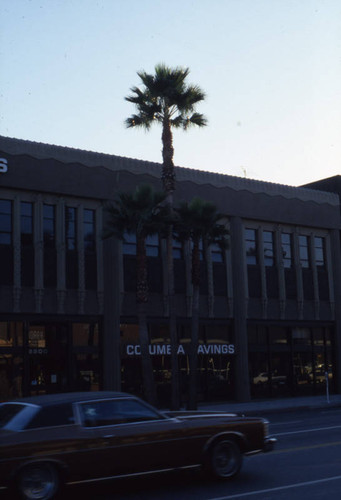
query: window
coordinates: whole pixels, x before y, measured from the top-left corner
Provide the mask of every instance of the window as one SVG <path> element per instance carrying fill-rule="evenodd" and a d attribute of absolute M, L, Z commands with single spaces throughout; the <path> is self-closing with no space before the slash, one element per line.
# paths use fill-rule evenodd
<path fill-rule="evenodd" d="M 151 235 L 146 237 L 146 252 L 147 256 L 158 257 L 159 253 L 159 239 L 157 234 L 153 235 Z"/>
<path fill-rule="evenodd" d="M 33 204 L 28 202 L 20 202 L 20 217 L 21 239 L 21 282 L 23 286 L 33 286 L 34 282 L 34 246 L 33 223 Z"/>
<path fill-rule="evenodd" d="M 0 275 L 0 285 L 13 285 L 13 259 L 12 236 L 13 227 L 12 218 L 12 202 L 9 200 L 0 200 L 0 260 L 3 264 Z"/>
<path fill-rule="evenodd" d="M 83 216 L 84 243 L 85 263 L 85 283 L 86 289 L 97 289 L 97 272 L 96 251 L 95 228 L 95 211 L 90 209 L 84 209 Z"/>
<path fill-rule="evenodd" d="M 70 251 L 76 250 L 77 245 L 76 224 L 76 208 L 70 207 L 66 207 L 65 214 L 65 233 L 66 249 Z"/>
<path fill-rule="evenodd" d="M 245 231 L 245 239 L 246 255 L 246 259 L 247 265 L 255 265 L 258 263 L 257 254 L 257 242 L 256 237 L 257 233 L 255 229 L 250 229 L 246 228 Z"/>
<path fill-rule="evenodd" d="M 44 249 L 44 286 L 52 288 L 56 286 L 57 278 L 57 267 L 56 244 L 56 229 L 55 210 L 55 206 L 46 204 L 43 204 L 43 227 Z"/>
<path fill-rule="evenodd" d="M 55 207 L 51 205 L 45 205 L 44 203 L 43 210 L 43 228 L 44 242 L 44 246 L 50 248 L 55 248 Z"/>
<path fill-rule="evenodd" d="M 112 399 L 114 400 L 94 401 L 80 404 L 80 411 L 83 425 L 87 427 L 96 427 L 119 424 L 134 422 L 140 422 L 154 420 L 159 420 L 163 418 L 160 414 L 153 409 L 145 405 L 141 402 L 133 399 Z"/>
<path fill-rule="evenodd" d="M 308 236 L 303 235 L 299 235 L 299 253 L 300 263 L 303 268 L 308 268 L 310 267 L 309 246 L 309 241 Z"/>
<path fill-rule="evenodd" d="M 12 245 L 12 202 L 8 200 L 0 200 L 0 245 Z"/>
<path fill-rule="evenodd" d="M 78 267 L 77 244 L 77 237 L 76 214 L 76 208 L 72 207 L 66 207 L 65 212 L 65 231 L 66 253 L 66 260 L 65 264 L 66 274 L 66 287 L 69 289 L 76 289 L 78 286 Z"/>
<path fill-rule="evenodd" d="M 173 238 L 173 258 L 176 259 L 183 259 L 183 246 L 181 241 L 179 241 L 175 238 Z"/>
<path fill-rule="evenodd" d="M 21 220 L 21 245 L 33 245 L 33 204 L 28 202 L 21 202 L 20 206 L 21 214 L 20 212 Z"/>
<path fill-rule="evenodd" d="M 159 238 L 157 234 L 147 236 L 145 241 L 146 249 L 146 255 L 150 257 L 159 257 Z M 136 234 L 131 233 L 125 233 L 123 243 L 123 253 L 126 255 L 136 255 Z"/>
<path fill-rule="evenodd" d="M 83 221 L 84 233 L 84 246 L 85 252 L 90 253 L 95 253 L 95 211 L 88 209 L 84 209 L 84 217 Z"/>
<path fill-rule="evenodd" d="M 65 403 L 64 404 L 47 406 L 41 408 L 39 412 L 35 415 L 31 421 L 26 427 L 26 429 L 49 427 L 61 426 L 73 424 L 75 421 L 73 414 L 72 404 Z"/>
<path fill-rule="evenodd" d="M 283 264 L 285 268 L 289 268 L 292 267 L 292 235 L 289 233 L 282 233 L 281 236 L 281 240 L 282 254 Z"/>
<path fill-rule="evenodd" d="M 274 236 L 273 232 L 269 231 L 263 231 L 263 240 L 264 258 L 264 262 L 265 266 L 273 266 L 274 264 Z"/>
<path fill-rule="evenodd" d="M 315 237 L 314 239 L 315 253 L 315 260 L 316 266 L 320 267 L 324 267 L 325 265 L 325 241 L 323 237 Z"/>
<path fill-rule="evenodd" d="M 123 251 L 124 255 L 136 255 L 136 235 L 134 234 L 126 233 L 124 234 L 123 247 Z"/>
<path fill-rule="evenodd" d="M 212 262 L 223 262 L 224 260 L 224 254 L 222 249 L 218 243 L 214 243 L 212 244 L 211 245 L 211 256 Z"/>

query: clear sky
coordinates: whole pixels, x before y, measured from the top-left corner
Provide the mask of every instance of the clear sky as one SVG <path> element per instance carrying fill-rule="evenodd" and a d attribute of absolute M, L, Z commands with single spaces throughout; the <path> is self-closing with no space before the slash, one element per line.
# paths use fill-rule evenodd
<path fill-rule="evenodd" d="M 134 112 L 134 106 L 124 100 L 131 87 L 140 83 L 136 72 L 142 69 L 152 73 L 156 63 L 190 67 L 189 83 L 198 84 L 207 94 L 206 100 L 198 108 L 210 121 L 206 128 L 174 133 L 175 165 L 292 185 L 298 185 L 341 173 L 341 0 L 0 0 L 0 135 L 154 161 L 161 162 L 161 130 L 157 126 L 148 133 L 141 130 L 124 128 L 124 120 Z"/>

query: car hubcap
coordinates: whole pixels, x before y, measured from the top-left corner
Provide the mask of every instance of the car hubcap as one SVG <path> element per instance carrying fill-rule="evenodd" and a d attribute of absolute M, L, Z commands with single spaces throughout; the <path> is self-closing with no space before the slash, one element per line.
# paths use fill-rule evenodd
<path fill-rule="evenodd" d="M 30 469 L 22 475 L 21 488 L 25 498 L 31 500 L 40 500 L 47 499 L 51 498 L 54 492 L 56 483 L 55 481 L 54 472 L 48 468 L 36 467 Z"/>

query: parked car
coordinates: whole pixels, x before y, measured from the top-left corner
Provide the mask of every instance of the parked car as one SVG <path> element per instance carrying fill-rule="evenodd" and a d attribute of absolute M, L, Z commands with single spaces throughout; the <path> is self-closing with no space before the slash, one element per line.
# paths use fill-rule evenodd
<path fill-rule="evenodd" d="M 268 436 L 268 422 L 262 418 L 250 418 L 222 412 L 161 412 L 138 398 L 125 393 L 104 392 L 70 393 L 24 398 L 0 404 L 0 487 L 15 488 L 25 500 L 47 500 L 53 498 L 63 485 L 114 477 L 158 472 L 183 467 L 202 467 L 217 478 L 228 478 L 237 474 L 242 464 L 243 455 L 272 450 L 276 440 Z"/>
<path fill-rule="evenodd" d="M 287 378 L 285 375 L 279 375 L 275 372 L 271 374 L 271 381 L 272 385 L 277 386 L 286 384 Z M 267 372 L 263 372 L 253 378 L 253 384 L 259 385 L 263 385 L 268 383 L 269 381 L 269 373 Z"/>

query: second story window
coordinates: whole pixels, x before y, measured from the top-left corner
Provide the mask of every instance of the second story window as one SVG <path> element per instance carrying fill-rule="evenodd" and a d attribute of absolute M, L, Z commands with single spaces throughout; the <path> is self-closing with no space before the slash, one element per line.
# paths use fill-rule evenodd
<path fill-rule="evenodd" d="M 71 251 L 76 250 L 77 244 L 76 245 L 77 240 L 76 227 L 76 208 L 70 207 L 66 207 L 65 212 L 65 232 L 66 250 Z"/>
<path fill-rule="evenodd" d="M 13 260 L 12 237 L 13 228 L 12 217 L 12 202 L 9 200 L 0 200 L 0 260 L 2 264 L 0 275 L 0 285 L 13 285 Z"/>
<path fill-rule="evenodd" d="M 263 231 L 263 240 L 264 258 L 264 262 L 265 266 L 273 266 L 274 264 L 274 233 L 270 231 Z"/>
<path fill-rule="evenodd" d="M 66 287 L 72 289 L 76 289 L 78 286 L 78 271 L 77 248 L 77 243 L 76 208 L 72 207 L 65 207 L 65 232 L 66 254 L 65 268 L 66 272 Z"/>
<path fill-rule="evenodd" d="M 34 259 L 34 247 L 33 224 L 33 204 L 28 202 L 20 202 L 20 214 L 21 246 L 21 284 L 24 286 L 34 286 L 34 270 L 35 266 Z"/>
<path fill-rule="evenodd" d="M 0 245 L 12 245 L 12 202 L 8 200 L 0 200 Z"/>
<path fill-rule="evenodd" d="M 282 233 L 281 236 L 281 240 L 282 256 L 283 264 L 285 268 L 291 268 L 292 266 L 292 235 L 289 233 Z"/>
<path fill-rule="evenodd" d="M 245 230 L 245 241 L 246 255 L 246 259 L 247 265 L 255 265 L 258 263 L 257 254 L 257 238 L 256 240 L 257 233 L 255 229 L 251 229 L 247 228 Z"/>
<path fill-rule="evenodd" d="M 95 211 L 90 209 L 84 209 L 83 219 L 84 239 L 84 248 L 85 252 L 90 253 L 95 253 Z"/>
<path fill-rule="evenodd" d="M 181 241 L 179 241 L 175 238 L 173 238 L 173 258 L 176 259 L 182 259 L 183 257 L 183 246 Z"/>
<path fill-rule="evenodd" d="M 218 243 L 215 243 L 211 244 L 211 256 L 212 262 L 224 262 L 224 253 L 222 249 Z"/>
<path fill-rule="evenodd" d="M 159 257 L 159 239 L 157 234 L 147 236 L 145 241 L 146 249 L 146 255 L 150 257 Z M 132 233 L 125 233 L 123 243 L 123 251 L 124 255 L 136 255 L 136 235 Z"/>
<path fill-rule="evenodd" d="M 146 252 L 147 256 L 156 257 L 160 256 L 159 255 L 159 239 L 157 233 L 153 235 L 147 236 L 146 241 Z"/>
<path fill-rule="evenodd" d="M 309 245 L 309 240 L 308 236 L 303 235 L 299 235 L 299 253 L 300 263 L 303 268 L 309 268 L 310 266 Z"/>
<path fill-rule="evenodd" d="M 48 248 L 55 248 L 55 206 L 51 205 L 44 204 L 43 209 L 43 228 L 44 246 Z"/>
<path fill-rule="evenodd" d="M 97 273 L 96 250 L 96 243 L 95 220 L 95 210 L 89 209 L 84 209 L 83 214 L 83 240 L 84 244 L 85 276 L 85 285 L 86 289 L 97 289 Z"/>
<path fill-rule="evenodd" d="M 48 288 L 55 288 L 57 281 L 57 268 L 56 245 L 56 223 L 55 214 L 56 210 L 54 205 L 43 204 L 43 228 L 44 250 L 44 286 Z"/>
<path fill-rule="evenodd" d="M 123 254 L 126 255 L 136 255 L 136 234 L 126 233 L 124 234 L 123 247 Z"/>
<path fill-rule="evenodd" d="M 20 202 L 20 215 L 21 237 L 21 245 L 28 245 L 33 246 L 33 204 L 28 202 Z"/>
<path fill-rule="evenodd" d="M 324 267 L 325 265 L 325 241 L 323 237 L 316 237 L 314 238 L 315 256 L 315 260 L 316 266 L 320 267 Z"/>

